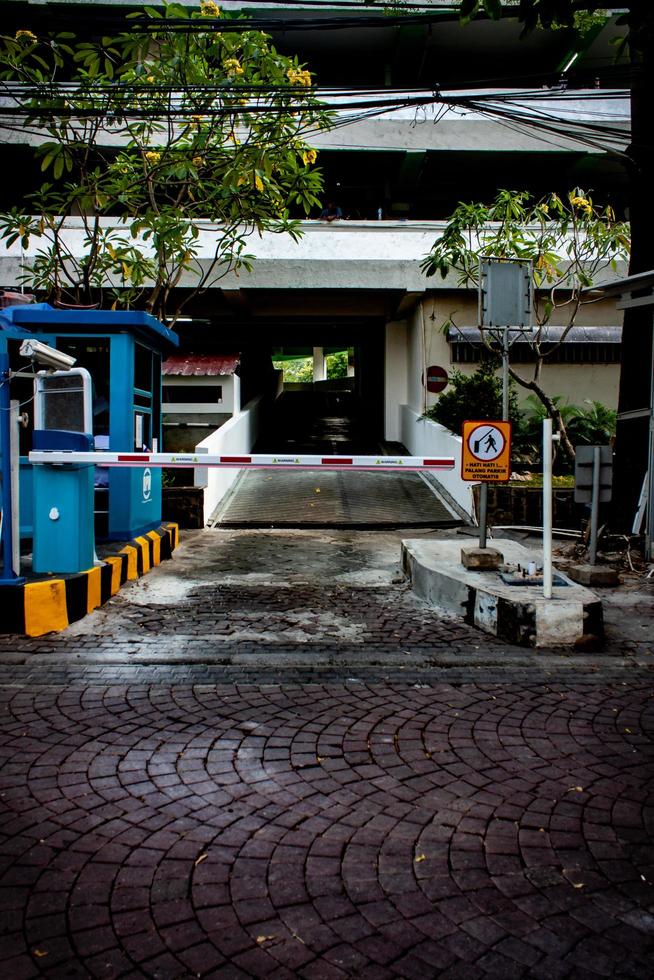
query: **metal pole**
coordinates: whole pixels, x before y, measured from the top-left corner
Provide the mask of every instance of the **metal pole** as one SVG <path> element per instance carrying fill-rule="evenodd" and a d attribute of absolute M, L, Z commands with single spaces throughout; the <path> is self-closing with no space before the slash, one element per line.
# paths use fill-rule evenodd
<path fill-rule="evenodd" d="M 487 515 L 488 493 L 488 483 L 482 482 L 480 486 L 480 500 L 479 523 L 479 549 L 485 549 L 487 541 Z"/>
<path fill-rule="evenodd" d="M 508 333 L 508 329 L 503 331 L 502 350 L 502 417 L 504 421 L 509 420 L 509 356 Z"/>
<path fill-rule="evenodd" d="M 543 515 L 543 594 L 546 599 L 552 599 L 552 419 L 548 418 L 543 420 L 543 445 L 542 449 L 543 465 L 543 499 L 542 503 Z"/>
<path fill-rule="evenodd" d="M 20 531 L 19 508 L 19 431 L 18 427 L 19 413 L 19 400 L 11 400 L 10 405 L 10 454 L 12 509 L 12 571 L 16 576 L 20 576 Z"/>
<path fill-rule="evenodd" d="M 2 519 L 2 545 L 3 567 L 0 582 L 13 584 L 16 578 L 13 568 L 13 542 L 11 456 L 11 407 L 9 393 L 9 356 L 5 353 L 0 353 L 0 442 L 1 464 L 0 477 L 1 481 Z"/>
<path fill-rule="evenodd" d="M 651 561 L 654 557 L 654 314 L 652 320 L 651 359 L 651 375 L 649 433 L 649 445 L 648 468 L 646 476 L 647 484 L 647 511 L 645 553 L 646 560 Z"/>
<path fill-rule="evenodd" d="M 599 513 L 600 483 L 601 453 L 600 447 L 593 447 L 593 461 L 590 529 L 589 552 L 590 564 L 595 565 L 597 557 L 597 544 Z"/>

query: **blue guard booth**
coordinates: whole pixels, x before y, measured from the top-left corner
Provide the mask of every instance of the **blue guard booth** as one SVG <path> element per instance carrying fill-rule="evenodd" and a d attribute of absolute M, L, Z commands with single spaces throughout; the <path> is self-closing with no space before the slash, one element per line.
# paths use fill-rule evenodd
<path fill-rule="evenodd" d="M 8 308 L 2 313 L 23 335 L 27 333 L 77 359 L 74 367 L 88 370 L 92 383 L 92 434 L 95 448 L 121 452 L 158 451 L 161 443 L 161 357 L 178 347 L 178 336 L 150 314 L 136 311 L 61 310 L 44 303 Z M 161 471 L 148 468 L 107 469 L 95 467 L 95 532 L 97 540 L 128 540 L 155 528 L 161 523 Z M 32 491 L 28 464 L 23 459 L 21 469 L 21 507 L 28 501 Z"/>

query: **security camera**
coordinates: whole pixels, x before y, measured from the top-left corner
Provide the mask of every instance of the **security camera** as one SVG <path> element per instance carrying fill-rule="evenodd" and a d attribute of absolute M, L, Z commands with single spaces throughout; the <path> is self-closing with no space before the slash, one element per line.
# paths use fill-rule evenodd
<path fill-rule="evenodd" d="M 23 341 L 20 347 L 20 355 L 35 361 L 39 364 L 51 369 L 58 370 L 69 370 L 76 362 L 76 358 L 64 353 L 36 340 L 27 339 Z"/>

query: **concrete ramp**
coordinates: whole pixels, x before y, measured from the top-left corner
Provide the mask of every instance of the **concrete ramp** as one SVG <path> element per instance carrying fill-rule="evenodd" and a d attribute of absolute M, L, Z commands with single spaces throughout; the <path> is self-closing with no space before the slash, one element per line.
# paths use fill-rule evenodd
<path fill-rule="evenodd" d="M 418 473 L 302 471 L 289 472 L 254 470 L 243 471 L 229 494 L 212 515 L 208 525 L 233 528 L 265 527 L 284 528 L 380 528 L 405 527 L 409 528 L 454 527 L 464 523 L 439 493 L 433 479 L 425 479 Z"/>

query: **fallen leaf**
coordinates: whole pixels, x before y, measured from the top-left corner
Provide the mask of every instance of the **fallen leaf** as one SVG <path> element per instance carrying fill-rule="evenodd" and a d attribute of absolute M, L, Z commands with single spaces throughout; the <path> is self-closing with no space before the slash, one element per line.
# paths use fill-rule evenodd
<path fill-rule="evenodd" d="M 320 492 L 321 494 L 321 489 L 319 488 L 315 488 L 315 493 L 319 494 Z"/>
<path fill-rule="evenodd" d="M 569 793 L 571 791 L 583 792 L 583 787 L 579 785 L 575 786 L 572 786 L 568 788 Z"/>
<path fill-rule="evenodd" d="M 35 949 L 33 952 L 36 957 L 40 958 L 44 957 L 48 955 L 48 951 L 40 949 Z"/>
<path fill-rule="evenodd" d="M 625 728 L 623 729 L 624 733 L 628 733 L 631 734 L 631 729 L 627 728 Z"/>
<path fill-rule="evenodd" d="M 262 944 L 269 941 L 276 939 L 276 935 L 261 935 L 256 937 L 257 944 Z"/>
<path fill-rule="evenodd" d="M 421 854 L 420 855 L 416 855 L 415 860 L 414 858 L 415 863 L 419 863 L 425 860 L 427 855 Z"/>
<path fill-rule="evenodd" d="M 577 889 L 581 889 L 584 887 L 584 883 L 572 883 L 574 888 Z"/>
<path fill-rule="evenodd" d="M 207 853 L 203 853 L 198 856 L 199 857 L 195 860 L 194 865 L 196 867 L 205 860 L 207 859 L 208 855 Z"/>

